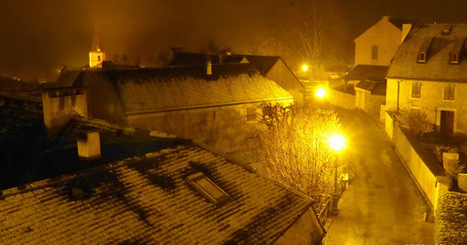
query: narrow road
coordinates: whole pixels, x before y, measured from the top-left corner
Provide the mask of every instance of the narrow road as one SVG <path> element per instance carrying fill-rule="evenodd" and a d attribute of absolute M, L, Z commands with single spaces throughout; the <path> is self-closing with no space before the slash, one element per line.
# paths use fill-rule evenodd
<path fill-rule="evenodd" d="M 351 180 L 349 187 L 344 193 L 339 203 L 340 214 L 333 219 L 323 243 L 327 245 L 347 245 L 399 244 L 403 245 L 410 244 L 423 244 L 427 245 L 434 244 L 434 237 L 433 222 L 424 222 L 427 206 L 418 190 L 394 151 L 374 120 L 362 112 L 339 110 L 338 113 L 348 139 L 348 157 L 351 162 L 349 169 Z"/>

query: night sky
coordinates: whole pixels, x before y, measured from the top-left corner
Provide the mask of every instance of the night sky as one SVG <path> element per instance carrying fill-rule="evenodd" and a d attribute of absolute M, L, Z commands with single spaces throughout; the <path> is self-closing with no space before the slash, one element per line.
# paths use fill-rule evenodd
<path fill-rule="evenodd" d="M 58 69 L 65 65 L 69 67 L 86 66 L 94 32 L 96 25 L 104 49 L 109 59 L 126 56 L 130 61 L 138 59 L 145 63 L 156 63 L 162 57 L 166 57 L 171 47 L 181 47 L 189 51 L 202 51 L 208 49 L 223 49 L 228 48 L 237 53 L 251 53 L 261 49 L 266 37 L 284 40 L 292 39 L 293 28 L 298 22 L 299 0 L 125 0 L 21 0 L 0 0 L 0 74 L 28 79 L 52 80 L 56 77 Z M 339 44 L 340 50 L 328 53 L 343 62 L 351 62 L 353 45 L 352 40 L 384 15 L 433 22 L 467 22 L 467 0 L 338 0 L 334 0 L 333 9 L 328 16 L 330 33 L 327 37 Z M 283 51 L 270 52 L 271 55 L 283 55 Z M 292 40 L 289 45 L 295 45 Z"/>

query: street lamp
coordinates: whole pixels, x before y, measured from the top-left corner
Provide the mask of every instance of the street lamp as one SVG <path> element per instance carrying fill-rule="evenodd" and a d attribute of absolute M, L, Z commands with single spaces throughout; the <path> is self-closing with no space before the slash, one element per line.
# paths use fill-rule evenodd
<path fill-rule="evenodd" d="M 343 135 L 339 134 L 332 134 L 328 139 L 329 147 L 334 151 L 336 155 L 335 162 L 334 185 L 334 191 L 332 197 L 332 205 L 331 212 L 333 215 L 337 215 L 339 211 L 338 206 L 338 201 L 339 195 L 337 186 L 337 182 L 338 156 L 339 152 L 343 150 L 345 147 L 345 138 Z"/>
<path fill-rule="evenodd" d="M 316 96 L 320 99 L 324 98 L 326 95 L 326 90 L 323 88 L 318 88 L 316 91 Z"/>
<path fill-rule="evenodd" d="M 308 69 L 308 67 L 305 63 L 303 66 L 302 64 L 302 68 L 301 66 L 303 72 L 306 72 Z"/>

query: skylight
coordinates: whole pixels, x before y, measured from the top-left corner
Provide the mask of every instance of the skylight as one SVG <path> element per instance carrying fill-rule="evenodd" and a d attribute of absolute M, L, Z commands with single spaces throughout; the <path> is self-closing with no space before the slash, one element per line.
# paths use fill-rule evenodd
<path fill-rule="evenodd" d="M 229 198 L 228 194 L 201 172 L 196 173 L 191 175 L 186 178 L 186 181 L 206 198 L 211 202 L 217 205 L 221 204 L 228 200 Z"/>

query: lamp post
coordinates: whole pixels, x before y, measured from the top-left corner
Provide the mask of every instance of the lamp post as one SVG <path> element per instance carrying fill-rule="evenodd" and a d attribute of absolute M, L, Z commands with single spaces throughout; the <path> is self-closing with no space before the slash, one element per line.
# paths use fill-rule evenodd
<path fill-rule="evenodd" d="M 334 189 L 332 197 L 332 202 L 331 213 L 336 216 L 339 212 L 338 206 L 338 202 L 339 194 L 337 184 L 338 155 L 341 150 L 345 147 L 345 139 L 343 135 L 337 134 L 333 134 L 333 135 L 329 137 L 328 142 L 330 147 L 335 153 L 335 162 L 334 183 Z"/>

